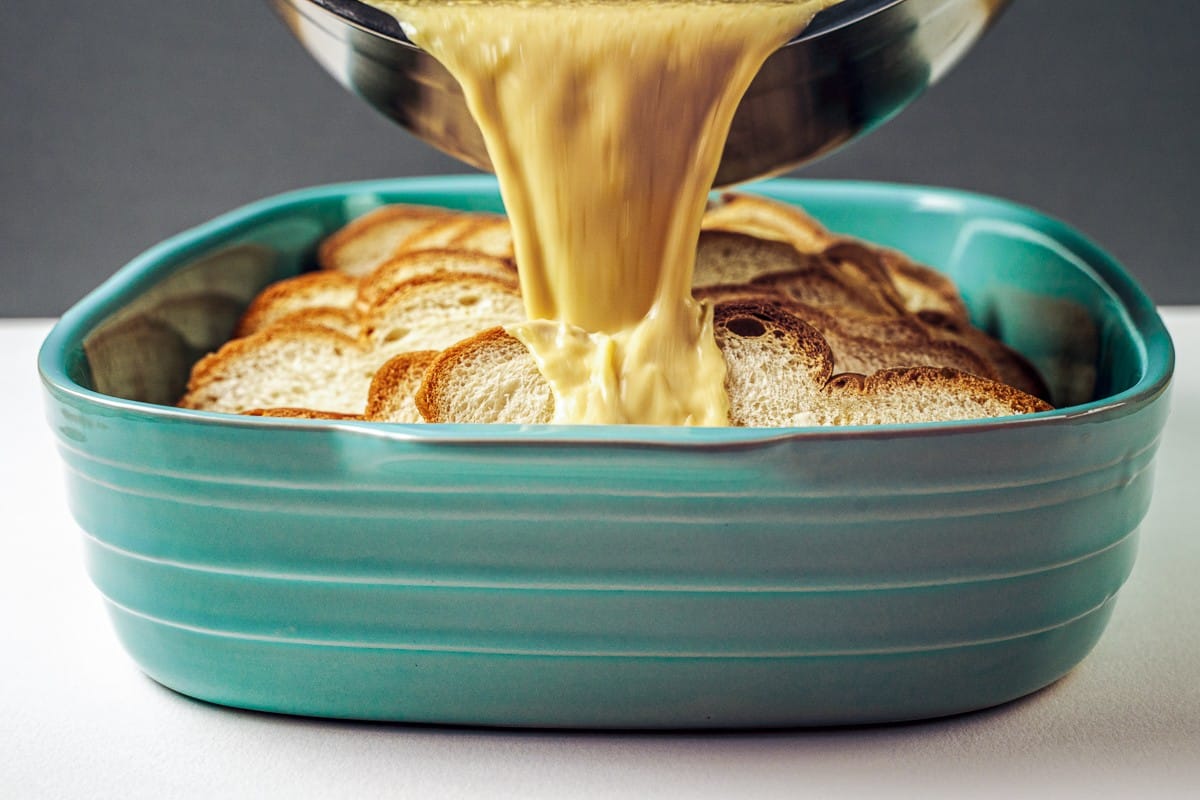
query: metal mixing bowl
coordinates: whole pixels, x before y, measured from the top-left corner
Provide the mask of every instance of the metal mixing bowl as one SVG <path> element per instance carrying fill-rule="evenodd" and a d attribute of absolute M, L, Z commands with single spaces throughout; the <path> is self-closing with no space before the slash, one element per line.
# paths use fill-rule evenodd
<path fill-rule="evenodd" d="M 889 119 L 956 63 L 1007 4 L 1008 0 L 847 0 L 822 12 L 803 34 L 768 59 L 738 108 L 715 183 L 723 186 L 783 171 L 832 151 Z M 472 165 L 490 171 L 490 162 L 480 133 L 467 110 L 458 84 L 438 62 L 407 40 L 395 18 L 354 0 L 270 0 L 301 43 L 335 78 L 387 116 L 431 144 Z"/>

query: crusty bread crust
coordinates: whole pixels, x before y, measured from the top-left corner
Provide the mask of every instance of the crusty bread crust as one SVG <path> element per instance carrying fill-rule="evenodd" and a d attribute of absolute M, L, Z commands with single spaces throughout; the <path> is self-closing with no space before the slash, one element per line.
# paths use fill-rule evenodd
<path fill-rule="evenodd" d="M 485 215 L 475 217 L 475 224 L 461 233 L 450 243 L 453 248 L 464 249 L 512 261 L 515 257 L 513 237 L 511 226 L 506 217 L 500 216 Z"/>
<path fill-rule="evenodd" d="M 706 230 L 735 232 L 766 239 L 788 243 L 801 253 L 818 253 L 834 240 L 833 235 L 817 221 L 795 206 L 774 201 L 764 197 L 727 191 L 716 201 L 709 204 L 701 226 Z"/>
<path fill-rule="evenodd" d="M 417 278 L 439 275 L 461 276 L 466 275 L 491 277 L 501 281 L 519 293 L 518 275 L 514 264 L 510 261 L 478 252 L 449 248 L 438 248 L 398 254 L 386 261 L 358 282 L 357 296 L 354 302 L 359 309 L 365 311 L 381 303 L 396 290 Z"/>
<path fill-rule="evenodd" d="M 235 334 L 239 337 L 248 335 L 262 329 L 284 317 L 309 308 L 351 308 L 358 291 L 358 280 L 339 272 L 316 271 L 302 274 L 272 283 L 254 298 L 240 319 Z"/>
<path fill-rule="evenodd" d="M 506 281 L 483 275 L 436 274 L 417 277 L 401 283 L 390 295 L 375 304 L 364 316 L 364 330 L 367 341 L 375 348 L 392 348 L 391 355 L 408 350 L 444 348 L 474 332 L 498 324 L 513 324 L 523 319 L 523 308 L 518 290 Z"/>
<path fill-rule="evenodd" d="M 424 350 L 399 354 L 386 362 L 376 373 L 369 387 L 365 418 L 372 421 L 410 423 L 422 422 L 423 418 L 416 405 L 414 399 L 428 369 L 440 352 L 432 350 Z"/>
<path fill-rule="evenodd" d="M 1044 401 L 1007 385 L 949 368 L 908 367 L 883 370 L 868 376 L 846 373 L 836 376 L 827 383 L 823 391 L 836 405 L 837 413 L 831 424 L 848 425 L 890 424 L 916 421 L 943 421 L 1035 413 L 1053 409 Z"/>
<path fill-rule="evenodd" d="M 332 420 L 363 420 L 362 415 L 314 410 L 306 408 L 288 407 L 277 407 L 275 408 L 253 409 L 241 412 L 242 415 L 287 418 Z"/>
<path fill-rule="evenodd" d="M 287 406 L 342 413 L 363 413 L 371 373 L 368 348 L 359 340 L 326 328 L 298 324 L 291 326 L 273 326 L 246 337 L 232 340 L 215 352 L 204 357 L 194 366 L 185 394 L 178 403 L 179 407 L 237 413 L 253 408 Z M 313 397 L 325 402 L 313 402 Z"/>
<path fill-rule="evenodd" d="M 427 422 L 495 422 L 544 423 L 553 420 L 554 400 L 548 383 L 538 370 L 532 355 L 519 340 L 498 325 L 445 349 L 432 361 L 414 398 L 416 407 Z M 473 389 L 481 383 L 485 391 L 477 396 Z"/>
<path fill-rule="evenodd" d="M 398 204 L 380 207 L 351 221 L 323 241 L 317 252 L 318 264 L 325 269 L 342 271 L 355 276 L 368 272 L 391 255 L 402 243 L 425 227 L 441 221 L 456 213 L 445 208 Z"/>

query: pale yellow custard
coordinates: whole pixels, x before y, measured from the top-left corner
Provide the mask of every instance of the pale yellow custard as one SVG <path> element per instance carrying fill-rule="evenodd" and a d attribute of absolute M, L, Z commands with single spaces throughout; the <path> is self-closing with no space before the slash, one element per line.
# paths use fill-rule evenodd
<path fill-rule="evenodd" d="M 470 110 L 481 128 L 513 228 L 527 321 L 509 329 L 530 349 L 553 389 L 557 422 L 728 425 L 724 360 L 713 338 L 711 309 L 693 300 L 690 289 L 696 244 L 706 201 L 737 104 L 765 58 L 806 26 L 816 12 L 838 0 L 780 2 L 680 0 L 669 2 L 573 0 L 368 0 L 397 17 L 412 40 L 444 64 L 462 85 Z"/>

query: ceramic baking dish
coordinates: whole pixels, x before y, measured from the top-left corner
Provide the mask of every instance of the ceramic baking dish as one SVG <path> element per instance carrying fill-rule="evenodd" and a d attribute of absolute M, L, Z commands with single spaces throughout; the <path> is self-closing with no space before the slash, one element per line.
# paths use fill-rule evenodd
<path fill-rule="evenodd" d="M 174 690 L 213 702 L 274 712 L 367 719 L 496 725 L 646 728 L 823 725 L 905 720 L 963 712 L 1011 700 L 1048 685 L 1080 663 L 1100 637 L 1136 555 L 1137 529 L 1151 498 L 1154 453 L 1166 414 L 1173 348 L 1151 302 L 1114 261 L 1070 228 L 1023 207 L 953 191 L 887 185 L 773 181 L 754 189 L 803 206 L 833 229 L 902 249 L 956 279 L 977 322 L 1027 354 L 1047 375 L 1059 411 L 977 422 L 837 429 L 676 429 L 652 427 L 418 426 L 240 417 L 172 408 L 192 360 L 224 339 L 245 302 L 268 281 L 311 267 L 315 243 L 348 219 L 383 203 L 401 201 L 498 211 L 501 205 L 490 177 L 391 180 L 317 188 L 258 202 L 158 245 L 127 266 L 61 318 L 39 354 L 49 416 L 65 465 L 71 508 L 84 533 L 87 566 L 125 647 L 146 673 Z"/>

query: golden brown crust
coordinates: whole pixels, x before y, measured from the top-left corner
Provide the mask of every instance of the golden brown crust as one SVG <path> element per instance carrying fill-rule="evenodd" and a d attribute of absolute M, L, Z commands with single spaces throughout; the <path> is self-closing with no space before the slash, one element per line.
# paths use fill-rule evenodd
<path fill-rule="evenodd" d="M 825 386 L 824 391 L 841 405 L 854 404 L 856 400 L 851 394 L 862 398 L 927 393 L 947 402 L 951 400 L 958 406 L 978 406 L 979 414 L 964 414 L 965 418 L 995 416 L 995 406 L 1001 406 L 1011 414 L 1017 415 L 1052 410 L 1052 406 L 1042 400 L 1003 383 L 946 367 L 913 367 L 885 369 L 866 376 L 853 373 L 843 373 L 833 377 Z"/>
<path fill-rule="evenodd" d="M 320 271 L 305 273 L 273 283 L 262 290 L 252 301 L 240 319 L 234 336 L 242 337 L 261 329 L 282 317 L 294 313 L 302 305 L 311 304 L 315 306 L 329 307 L 329 296 L 345 297 L 347 301 L 344 307 L 349 307 L 358 290 L 358 279 L 339 272 Z"/>
<path fill-rule="evenodd" d="M 519 299 L 519 293 L 508 281 L 484 275 L 471 275 L 436 274 L 417 277 L 401 282 L 386 296 L 378 300 L 364 316 L 364 330 L 368 340 L 377 337 L 380 331 L 404 320 L 396 320 L 395 309 L 419 294 L 426 294 L 436 297 L 440 292 L 454 293 L 466 286 L 485 292 L 503 293 Z M 420 324 L 422 320 L 409 320 L 414 324 Z"/>
<path fill-rule="evenodd" d="M 480 215 L 475 218 L 475 224 L 463 231 L 450 243 L 453 247 L 465 249 L 512 261 L 515 257 L 511 225 L 506 217 L 499 215 Z"/>
<path fill-rule="evenodd" d="M 767 302 L 730 302 L 717 305 L 714 309 L 714 329 L 719 347 L 723 345 L 729 335 L 745 338 L 766 335 L 785 340 L 790 350 L 812 365 L 812 376 L 822 386 L 833 373 L 834 365 L 833 353 L 824 337 L 812 326 L 792 313 L 784 305 Z"/>
<path fill-rule="evenodd" d="M 703 229 L 737 232 L 788 243 L 801 253 L 818 253 L 834 238 L 827 229 L 796 206 L 760 196 L 727 191 L 721 195 L 718 201 L 709 205 L 702 224 Z"/>
<path fill-rule="evenodd" d="M 455 344 L 439 353 L 427 367 L 421 383 L 414 396 L 414 402 L 421 416 L 428 422 L 443 422 L 444 396 L 454 371 L 474 355 L 481 348 L 523 346 L 501 326 L 496 326 Z"/>
<path fill-rule="evenodd" d="M 423 381 L 428 369 L 438 355 L 438 351 L 425 350 L 399 354 L 388 361 L 376 372 L 369 389 L 365 418 L 374 421 L 393 421 L 401 414 L 403 405 L 413 405 L 415 396 Z"/>
<path fill-rule="evenodd" d="M 316 339 L 325 341 L 336 355 L 361 356 L 368 351 L 360 341 L 327 328 L 300 324 L 273 326 L 245 337 L 230 340 L 218 350 L 205 356 L 194 365 L 187 386 L 187 393 L 179 400 L 178 405 L 185 408 L 204 408 L 207 404 L 200 394 L 207 385 L 222 377 L 227 368 L 239 359 L 251 357 L 275 343 L 298 339 L 310 341 Z"/>
<path fill-rule="evenodd" d="M 445 208 L 403 204 L 394 204 L 377 208 L 351 221 L 325 239 L 318 248 L 317 259 L 319 264 L 323 269 L 334 270 L 339 269 L 340 264 L 339 253 L 346 245 L 359 237 L 374 231 L 379 227 L 407 219 L 432 223 L 454 214 L 451 210 Z"/>
<path fill-rule="evenodd" d="M 355 305 L 360 309 L 365 310 L 382 302 L 396 290 L 419 278 L 437 276 L 484 276 L 500 280 L 515 291 L 519 291 L 518 276 L 515 267 L 510 261 L 478 252 L 451 248 L 436 248 L 399 254 L 389 259 L 359 281 Z"/>
<path fill-rule="evenodd" d="M 361 420 L 365 418 L 361 415 L 323 411 L 304 408 L 289 407 L 253 409 L 239 413 L 245 416 L 255 416 L 285 418 L 317 419 L 328 420 Z"/>
<path fill-rule="evenodd" d="M 910 260 L 901 254 L 890 250 L 880 249 L 881 258 L 887 268 L 908 312 L 916 314 L 926 310 L 938 312 L 966 323 L 969 319 L 969 313 L 953 281 L 938 271 Z"/>
<path fill-rule="evenodd" d="M 362 334 L 362 317 L 356 310 L 334 307 L 322 307 L 318 306 L 299 310 L 281 317 L 267 326 L 264 330 L 275 327 L 294 327 L 299 326 L 324 328 L 335 331 L 351 338 L 360 338 Z"/>
<path fill-rule="evenodd" d="M 976 351 L 993 366 L 996 379 L 1033 396 L 1050 401 L 1050 390 L 1036 367 L 1022 355 L 1002 342 L 954 315 L 925 309 L 917 314 L 917 318 L 936 336 L 944 336 L 960 342 Z"/>
<path fill-rule="evenodd" d="M 936 406 L 957 415 L 978 406 L 980 416 L 1047 410 L 1045 383 L 1026 359 L 970 324 L 962 301 L 950 279 L 893 251 L 833 235 L 797 208 L 764 198 L 729 193 L 707 213 L 699 247 L 714 259 L 693 295 L 714 305 L 714 330 L 721 348 L 734 341 L 756 369 L 772 367 L 764 354 L 776 353 L 787 363 L 773 379 L 782 391 L 796 391 L 815 402 L 813 413 L 826 422 L 862 418 L 838 405 L 860 403 L 868 416 L 905 421 Z M 495 291 L 520 299 L 513 260 L 471 248 L 474 240 L 511 255 L 511 231 L 506 218 L 418 206 L 386 206 L 359 218 L 328 238 L 320 247 L 320 263 L 336 270 L 340 250 L 361 236 L 381 235 L 351 252 L 355 269 L 366 269 L 410 220 L 416 227 L 400 239 L 399 254 L 362 279 L 335 270 L 310 273 L 273 284 L 256 297 L 239 321 L 238 338 L 197 362 L 180 405 L 200 408 L 231 386 L 241 379 L 227 368 L 262 348 L 297 337 L 322 343 L 312 351 L 282 350 L 294 365 L 296 352 L 315 352 L 321 364 L 333 363 L 325 354 L 342 351 L 348 360 L 365 358 L 366 370 L 345 377 L 347 387 L 371 374 L 371 366 L 403 347 L 435 348 L 473 329 L 475 319 L 488 326 L 509 316 L 511 302 L 488 294 Z M 487 381 L 464 383 L 465 393 L 450 384 L 456 377 L 472 381 L 486 369 L 504 369 L 510 355 L 514 372 L 504 378 L 515 405 L 484 403 L 479 416 L 522 417 L 542 413 L 542 388 L 527 349 L 501 327 L 493 327 L 438 352 L 430 349 L 398 354 L 374 373 L 363 415 L 294 407 L 253 409 L 251 415 L 323 419 L 407 419 L 413 408 L 430 421 L 445 421 L 441 415 L 451 395 L 455 416 L 474 413 L 475 395 L 486 396 Z M 283 393 L 250 398 L 303 405 L 310 397 Z M 794 415 L 797 406 L 771 394 L 765 407 Z M 336 396 L 329 407 L 351 411 L 357 404 Z M 752 375 L 743 368 L 744 387 L 757 387 Z M 346 308 L 329 302 L 339 296 L 351 297 Z M 477 303 L 488 311 L 478 318 L 470 309 Z M 340 370 L 337 378 L 323 385 L 343 386 Z M 387 235 L 376 227 L 397 224 Z"/>
<path fill-rule="evenodd" d="M 472 215 L 447 212 L 444 217 L 422 227 L 400 241 L 393 251 L 394 255 L 448 247 L 459 236 L 475 225 L 477 219 Z"/>

